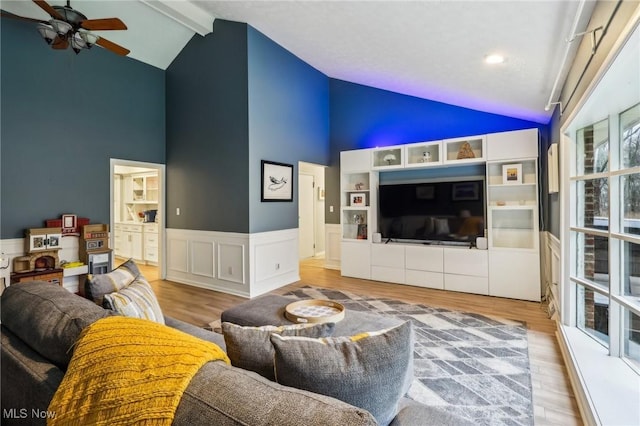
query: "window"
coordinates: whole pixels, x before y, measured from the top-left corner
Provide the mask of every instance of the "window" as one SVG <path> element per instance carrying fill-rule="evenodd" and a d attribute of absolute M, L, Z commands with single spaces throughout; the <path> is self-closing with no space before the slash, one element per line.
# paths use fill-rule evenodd
<path fill-rule="evenodd" d="M 559 288 L 560 338 L 570 348 L 568 360 L 581 378 L 578 393 L 582 390 L 595 411 L 586 410 L 589 422 L 608 424 L 639 424 L 640 413 L 636 408 L 640 391 L 640 78 L 640 18 L 620 38 L 621 48 L 606 58 L 603 68 L 562 127 L 561 151 L 559 156 L 562 161 L 561 213 L 560 236 L 562 247 Z"/>
<path fill-rule="evenodd" d="M 570 213 L 571 267 L 570 278 L 575 296 L 573 308 L 575 326 L 609 349 L 611 355 L 620 356 L 637 368 L 640 364 L 640 103 L 627 109 L 612 113 L 606 118 L 583 126 L 574 132 L 575 146 L 572 155 L 571 198 Z M 620 336 L 619 341 L 612 341 L 609 336 Z"/>

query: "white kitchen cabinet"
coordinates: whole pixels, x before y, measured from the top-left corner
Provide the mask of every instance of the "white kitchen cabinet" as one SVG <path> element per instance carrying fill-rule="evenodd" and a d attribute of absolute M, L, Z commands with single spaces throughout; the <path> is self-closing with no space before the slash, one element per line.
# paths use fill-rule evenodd
<path fill-rule="evenodd" d="M 143 224 L 144 234 L 144 259 L 146 263 L 158 264 L 159 255 L 159 240 L 158 225 L 154 223 Z"/>
<path fill-rule="evenodd" d="M 114 245 L 115 255 L 124 258 L 132 258 L 139 261 L 144 260 L 143 251 L 143 230 L 142 225 L 132 224 L 116 224 L 115 227 Z"/>

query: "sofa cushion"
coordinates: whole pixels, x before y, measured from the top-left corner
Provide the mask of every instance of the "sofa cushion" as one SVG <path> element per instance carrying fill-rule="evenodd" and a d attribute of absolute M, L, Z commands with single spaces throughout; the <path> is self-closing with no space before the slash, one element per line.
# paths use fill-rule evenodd
<path fill-rule="evenodd" d="M 129 259 L 111 272 L 104 274 L 88 274 L 85 284 L 85 297 L 94 301 L 97 305 L 103 306 L 103 295 L 117 291 L 131 284 L 134 280 L 140 276 L 139 269 L 133 260 Z"/>
<path fill-rule="evenodd" d="M 413 360 L 413 332 L 411 322 L 406 322 L 396 327 L 376 332 L 364 333 L 349 337 L 334 337 L 317 339 L 272 335 L 271 339 L 275 352 L 275 375 L 278 383 L 334 397 L 371 412 L 380 424 L 388 425 L 397 413 L 398 402 L 405 392 Z"/>
<path fill-rule="evenodd" d="M 1 313 L 2 325 L 7 328 L 21 339 L 34 350 L 62 369 L 66 369 L 72 355 L 72 348 L 82 330 L 90 324 L 99 319 L 114 314 L 88 300 L 73 294 L 62 287 L 46 282 L 35 281 L 25 283 L 15 284 L 5 289 L 1 297 L 2 308 Z"/>
<path fill-rule="evenodd" d="M 275 380 L 274 371 L 274 352 L 270 337 L 272 333 L 289 336 L 324 337 L 331 336 L 335 327 L 335 323 L 309 324 L 300 324 L 281 326 L 246 327 L 224 322 L 222 327 L 227 353 L 231 361 L 232 365 L 246 370 L 253 371 L 270 380 Z"/>
<path fill-rule="evenodd" d="M 124 316 L 149 320 L 164 324 L 164 317 L 154 292 L 150 284 L 140 274 L 132 283 L 116 292 L 104 295 L 103 300 L 103 307 L 114 311 Z"/>
<path fill-rule="evenodd" d="M 277 384 L 255 373 L 230 366 L 222 362 L 210 362 L 205 364 L 193 378 L 183 395 L 175 414 L 173 425 L 179 426 L 188 425 L 214 425 L 218 426 L 233 425 L 323 426 L 353 426 L 376 425 L 374 417 L 366 411 L 333 398 Z"/>

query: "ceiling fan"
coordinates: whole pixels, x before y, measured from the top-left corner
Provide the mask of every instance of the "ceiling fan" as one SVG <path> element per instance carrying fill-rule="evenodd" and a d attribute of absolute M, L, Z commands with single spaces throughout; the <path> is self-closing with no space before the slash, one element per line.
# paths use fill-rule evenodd
<path fill-rule="evenodd" d="M 119 18 L 89 19 L 83 14 L 71 7 L 68 0 L 66 6 L 52 6 L 43 0 L 33 0 L 37 5 L 51 16 L 50 21 L 45 21 L 16 15 L 2 11 L 2 17 L 11 18 L 38 23 L 37 30 L 45 41 L 54 49 L 63 50 L 70 46 L 77 53 L 84 49 L 89 49 L 95 44 L 122 56 L 125 56 L 131 51 L 123 47 L 91 32 L 92 31 L 117 30 L 127 30 L 126 26 Z"/>

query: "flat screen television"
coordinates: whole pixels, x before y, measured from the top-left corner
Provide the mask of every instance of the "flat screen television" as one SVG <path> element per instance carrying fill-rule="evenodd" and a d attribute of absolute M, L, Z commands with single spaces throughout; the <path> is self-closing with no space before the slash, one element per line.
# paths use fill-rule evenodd
<path fill-rule="evenodd" d="M 476 236 L 484 236 L 485 222 L 484 179 L 474 177 L 470 180 L 427 181 L 415 183 L 383 184 L 379 185 L 378 200 L 379 209 L 378 216 L 378 226 L 384 240 L 410 241 L 438 243 L 475 243 Z"/>

